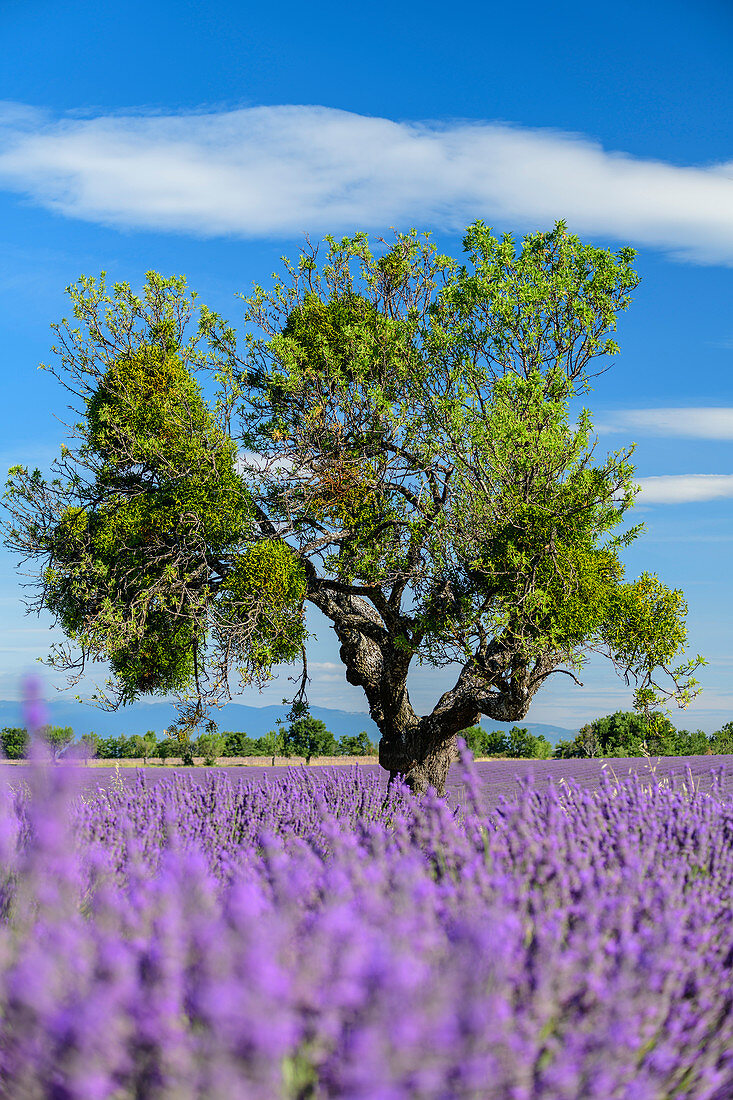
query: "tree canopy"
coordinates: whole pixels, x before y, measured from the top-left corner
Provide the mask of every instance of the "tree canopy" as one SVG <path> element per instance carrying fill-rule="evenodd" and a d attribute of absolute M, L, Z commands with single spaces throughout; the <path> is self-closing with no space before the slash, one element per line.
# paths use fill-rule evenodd
<path fill-rule="evenodd" d="M 697 688 L 692 674 L 703 658 L 684 659 L 686 605 L 681 591 L 667 588 L 653 572 L 625 581 L 621 553 L 642 531 L 622 524 L 636 493 L 630 447 L 596 462 L 590 413 L 573 405 L 619 349 L 611 336 L 638 283 L 631 248 L 612 252 L 583 243 L 561 224 L 517 242 L 477 222 L 466 231 L 463 264 L 439 253 L 427 234 L 399 233 L 372 252 L 365 234 L 325 242 L 325 256 L 308 244 L 274 281 L 243 296 L 244 334 L 204 306 L 191 326 L 196 302 L 181 279 L 149 274 L 142 295 L 86 277 L 69 290 L 78 328 L 63 320 L 57 329 L 58 376 L 83 401 L 76 452 L 65 448 L 52 482 L 20 465 L 9 471 L 6 542 L 42 563 L 37 607 L 52 611 L 82 655 L 55 654 L 54 661 L 80 673 L 85 659 L 108 660 L 113 672 L 105 705 L 126 703 L 146 692 L 179 693 L 185 728 L 204 720 L 207 706 L 228 695 L 230 669 L 244 683 L 263 683 L 278 662 L 304 662 L 291 717 L 307 712 L 305 603 L 316 605 L 333 624 L 348 682 L 362 688 L 381 735 L 380 761 L 419 790 L 444 784 L 457 732 L 487 718 L 520 721 L 547 677 L 561 672 L 576 680 L 591 651 L 604 654 L 634 688 L 640 710 L 671 699 L 685 706 Z M 458 667 L 456 679 L 427 716 L 414 713 L 406 681 L 412 662 Z M 213 377 L 219 389 L 212 408 L 193 375 Z"/>

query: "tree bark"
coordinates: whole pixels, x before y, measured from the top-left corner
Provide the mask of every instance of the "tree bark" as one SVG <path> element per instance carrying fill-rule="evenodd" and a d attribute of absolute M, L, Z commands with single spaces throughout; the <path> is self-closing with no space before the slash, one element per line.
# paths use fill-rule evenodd
<path fill-rule="evenodd" d="M 454 734 L 448 740 L 441 743 L 430 750 L 416 753 L 417 758 L 404 774 L 398 770 L 390 770 L 389 784 L 400 775 L 414 794 L 425 794 L 431 786 L 440 797 L 445 796 L 447 779 L 451 763 L 458 758 Z M 380 763 L 382 763 L 382 742 L 380 742 Z"/>
<path fill-rule="evenodd" d="M 430 714 L 420 718 L 412 708 L 406 682 L 413 652 L 395 644 L 395 625 L 362 596 L 336 590 L 333 585 L 315 578 L 315 569 L 306 567 L 310 575 L 308 598 L 330 619 L 340 643 L 340 656 L 345 666 L 347 681 L 365 691 L 372 720 L 380 731 L 379 762 L 389 773 L 391 783 L 399 774 L 415 793 L 424 794 L 430 786 L 443 797 L 451 762 L 457 758 L 456 733 L 478 723 L 482 715 L 501 721 L 521 721 L 550 666 L 538 661 L 532 670 L 511 661 L 498 641 L 464 664 L 455 686 L 444 693 Z"/>

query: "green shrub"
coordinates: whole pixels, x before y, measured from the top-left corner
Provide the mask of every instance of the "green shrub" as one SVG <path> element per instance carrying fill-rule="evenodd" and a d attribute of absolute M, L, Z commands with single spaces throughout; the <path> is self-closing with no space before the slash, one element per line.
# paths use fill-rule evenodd
<path fill-rule="evenodd" d="M 2 750 L 6 758 L 15 760 L 27 757 L 29 745 L 29 737 L 26 728 L 7 727 L 0 730 L 0 742 L 2 745 Z"/>

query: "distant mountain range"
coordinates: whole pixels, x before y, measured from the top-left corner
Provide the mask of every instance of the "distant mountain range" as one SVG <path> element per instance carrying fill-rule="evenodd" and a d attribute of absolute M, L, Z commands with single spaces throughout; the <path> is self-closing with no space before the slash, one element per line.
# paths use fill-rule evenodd
<path fill-rule="evenodd" d="M 160 736 L 175 721 L 177 712 L 174 704 L 160 703 L 137 703 L 130 707 L 110 712 L 101 710 L 90 704 L 52 700 L 48 705 L 48 720 L 53 725 L 73 727 L 76 737 L 91 731 L 103 737 L 138 734 L 154 729 Z M 281 705 L 257 707 L 231 702 L 212 715 L 221 731 L 242 731 L 255 739 L 276 728 L 277 718 L 285 721 L 289 707 Z M 346 735 L 354 736 L 364 729 L 374 743 L 380 738 L 377 727 L 368 714 L 313 706 L 309 710 L 314 718 L 322 720 L 337 740 Z M 481 726 L 488 730 L 507 730 L 516 724 L 536 735 L 543 734 L 551 743 L 574 738 L 577 731 L 539 723 L 501 723 L 482 719 Z M 23 726 L 21 702 L 0 700 L 0 728 Z"/>

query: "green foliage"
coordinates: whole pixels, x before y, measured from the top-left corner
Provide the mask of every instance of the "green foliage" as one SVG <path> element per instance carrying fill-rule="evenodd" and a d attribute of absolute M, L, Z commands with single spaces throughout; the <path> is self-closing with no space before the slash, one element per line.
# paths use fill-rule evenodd
<path fill-rule="evenodd" d="M 99 737 L 96 746 L 96 754 L 99 759 L 117 759 L 121 758 L 121 754 L 119 750 L 119 739 L 115 737 Z"/>
<path fill-rule="evenodd" d="M 182 465 L 190 466 L 192 440 L 198 436 L 198 455 L 204 457 L 207 445 L 213 457 L 225 441 L 217 431 L 202 399 L 199 386 L 179 358 L 175 344 L 159 345 L 149 344 L 117 357 L 105 371 L 87 406 L 87 446 L 104 460 L 109 475 L 124 475 L 137 465 L 160 474 L 177 474 Z"/>
<path fill-rule="evenodd" d="M 180 749 L 176 741 L 170 738 L 163 738 L 157 744 L 155 750 L 155 756 L 162 760 L 164 767 L 168 759 L 175 758 L 180 756 Z"/>
<path fill-rule="evenodd" d="M 713 753 L 726 755 L 733 754 L 733 722 L 728 722 L 722 726 L 722 728 L 714 733 L 710 740 L 710 747 Z"/>
<path fill-rule="evenodd" d="M 130 756 L 137 759 L 144 758 L 147 748 L 147 746 L 142 736 L 138 734 L 130 735 L 129 741 L 131 751 Z"/>
<path fill-rule="evenodd" d="M 228 757 L 243 757 L 257 755 L 256 748 L 256 743 L 253 739 L 248 737 L 245 732 L 235 731 L 222 731 L 223 742 L 221 755 Z"/>
<path fill-rule="evenodd" d="M 641 525 L 615 534 L 636 494 L 629 449 L 593 464 L 589 412 L 571 413 L 571 401 L 588 389 L 590 360 L 619 350 L 611 335 L 639 280 L 632 267 L 633 249 L 611 252 L 583 244 L 559 223 L 552 232 L 530 235 L 518 249 L 509 235 L 499 240 L 480 221 L 469 228 L 463 243 L 470 263 L 461 268 L 413 235 L 400 235 L 382 258 L 374 259 L 363 234 L 329 243 L 328 258 L 320 274 L 310 255 L 269 293 L 259 286 L 246 301 L 249 318 L 271 336 L 250 342 L 252 368 L 242 376 L 254 410 L 246 415 L 248 446 L 270 457 L 276 448 L 294 460 L 317 457 L 315 476 L 266 499 L 282 520 L 300 515 L 303 531 L 339 528 L 338 553 L 326 556 L 327 571 L 343 583 L 386 586 L 405 574 L 414 576 L 421 603 L 400 645 L 433 664 L 472 659 L 478 638 L 493 636 L 508 660 L 536 667 L 538 684 L 559 667 L 578 671 L 589 647 L 605 652 L 624 675 L 637 680 L 639 707 L 648 709 L 664 690 L 653 678 L 684 647 L 686 607 L 680 592 L 668 590 L 652 573 L 625 583 L 619 552 L 641 532 Z M 694 661 L 671 670 L 674 697 L 685 703 L 694 691 Z"/>
<path fill-rule="evenodd" d="M 463 737 L 470 751 L 476 756 L 547 759 L 551 756 L 552 748 L 544 735 L 533 735 L 525 728 L 513 726 L 507 731 L 498 730 L 488 731 L 479 726 L 475 726 L 460 732 L 459 736 Z"/>
<path fill-rule="evenodd" d="M 561 742 L 556 746 L 554 755 L 559 758 L 580 757 L 600 757 L 681 756 L 706 754 L 712 743 L 703 731 L 679 731 L 674 728 L 668 717 L 658 711 L 648 715 L 632 712 L 619 712 L 600 718 L 584 726 L 572 742 Z"/>
<path fill-rule="evenodd" d="M 72 742 L 74 738 L 74 732 L 72 727 L 64 727 L 47 724 L 39 728 L 39 734 L 52 750 L 54 760 L 57 760 L 64 752 Z"/>
<path fill-rule="evenodd" d="M 15 760 L 26 758 L 28 754 L 29 742 L 28 730 L 24 728 L 6 727 L 0 730 L 0 742 L 2 746 L 2 751 L 7 759 Z"/>
<path fill-rule="evenodd" d="M 552 747 L 543 734 L 534 735 L 524 728 L 513 726 L 509 731 L 507 737 L 507 756 L 514 758 L 530 758 L 547 759 L 552 755 Z"/>
<path fill-rule="evenodd" d="M 201 555 L 219 556 L 239 541 L 250 513 L 241 482 L 234 470 L 235 446 L 216 427 L 189 372 L 175 355 L 154 346 L 142 346 L 133 355 L 118 357 L 106 371 L 88 402 L 84 454 L 101 459 L 96 486 L 106 497 L 97 507 L 66 509 L 49 540 L 52 563 L 45 572 L 48 609 L 58 616 L 64 631 L 83 647 L 106 655 L 117 678 L 123 703 L 133 700 L 142 692 L 164 695 L 189 686 L 194 675 L 195 645 L 203 636 L 202 616 L 209 593 L 206 584 L 193 581 L 201 571 Z"/>
<path fill-rule="evenodd" d="M 213 733 L 199 735 L 195 747 L 195 751 L 197 755 L 202 756 L 204 765 L 211 766 L 215 765 L 222 752 L 224 745 L 224 738 L 221 734 Z"/>
<path fill-rule="evenodd" d="M 221 734 L 222 740 L 221 752 L 217 755 L 228 757 L 252 757 L 284 755 L 282 734 L 277 731 L 270 731 L 261 738 L 251 738 L 246 733 L 239 731 L 226 731 Z"/>
<path fill-rule="evenodd" d="M 376 750 L 365 730 L 353 736 L 345 735 L 337 743 L 324 724 L 314 719 L 309 720 L 317 725 L 296 726 L 292 736 L 289 732 L 293 727 L 270 731 L 261 738 L 251 738 L 240 732 L 228 732 L 223 735 L 223 749 L 219 755 L 230 757 L 267 756 L 272 758 L 279 756 L 308 755 L 305 750 L 310 747 L 310 757 L 323 755 L 364 756 L 373 754 Z"/>
<path fill-rule="evenodd" d="M 561 740 L 555 743 L 555 747 L 553 753 L 553 757 L 559 759 L 568 759 L 582 755 L 581 754 L 575 741 Z"/>
<path fill-rule="evenodd" d="M 486 731 L 479 725 L 475 725 L 459 732 L 457 736 L 464 739 L 467 749 L 476 757 L 488 755 L 485 748 Z"/>
<path fill-rule="evenodd" d="M 39 580 L 42 605 L 54 615 L 71 643 L 80 648 L 83 659 L 108 661 L 114 677 L 95 698 L 109 708 L 131 702 L 143 694 L 178 694 L 184 714 L 192 693 L 201 704 L 202 681 L 210 683 L 209 699 L 222 690 L 231 663 L 246 683 L 268 678 L 272 664 L 297 658 L 304 642 L 302 569 L 284 543 L 269 539 L 264 545 L 253 526 L 253 501 L 235 467 L 237 448 L 228 431 L 230 409 L 224 399 L 211 411 L 190 368 L 212 369 L 214 362 L 199 346 L 200 332 L 186 342 L 183 332 L 192 315 L 194 295 L 188 297 L 184 279 L 165 279 L 151 271 L 140 298 L 125 284 L 116 284 L 110 296 L 103 281 L 84 278 L 68 290 L 79 328 L 64 320 L 55 327 L 62 366 L 86 409 L 84 420 L 73 427 L 80 444 L 75 453 L 65 446 L 54 465 L 62 476 L 47 482 L 39 472 L 13 466 L 6 496 L 15 525 L 9 528 L 10 543 L 46 561 Z M 54 646 L 48 663 L 71 670 L 77 665 L 68 648 Z"/>
<path fill-rule="evenodd" d="M 222 618 L 231 622 L 242 620 L 256 623 L 256 640 L 249 643 L 248 660 L 264 667 L 279 661 L 287 662 L 299 653 L 305 637 L 302 609 L 306 588 L 304 568 L 286 543 L 272 539 L 264 539 L 247 547 L 235 561 L 231 571 L 222 585 L 218 611 Z"/>
<path fill-rule="evenodd" d="M 142 759 L 146 765 L 149 758 L 156 757 L 165 761 L 171 758 L 181 758 L 185 764 L 192 765 L 195 756 L 202 756 L 206 765 L 214 764 L 219 757 L 226 755 L 254 755 L 255 752 L 228 751 L 233 747 L 242 748 L 241 742 L 234 747 L 229 739 L 236 738 L 250 741 L 243 735 L 204 733 L 192 742 L 178 736 L 177 730 L 158 742 L 155 731 L 149 730 L 142 736 L 136 734 L 129 736 L 124 735 L 97 740 L 97 755 L 102 758 L 115 759 Z M 253 749 L 257 743 L 251 742 Z"/>
<path fill-rule="evenodd" d="M 100 739 L 96 733 L 92 732 L 88 732 L 81 735 L 79 739 L 80 752 L 86 761 L 98 755 L 98 750 Z"/>
<path fill-rule="evenodd" d="M 351 756 L 355 756 L 359 757 L 373 755 L 376 751 L 376 747 L 370 740 L 366 731 L 361 731 L 357 734 L 352 736 L 348 735 L 344 735 L 339 741 L 334 751 L 334 755 Z"/>
<path fill-rule="evenodd" d="M 326 756 L 335 755 L 337 751 L 336 741 L 323 722 L 309 715 L 291 721 L 283 732 L 283 736 L 285 755 L 303 756 L 307 765 L 313 756 Z"/>
<path fill-rule="evenodd" d="M 504 756 L 508 755 L 509 749 L 507 734 L 501 730 L 492 730 L 484 732 L 483 747 L 482 754 L 488 756 Z"/>
<path fill-rule="evenodd" d="M 123 734 L 104 738 L 98 738 L 96 744 L 96 754 L 99 758 L 110 759 L 138 759 L 143 758 L 147 763 L 147 757 L 153 755 L 156 749 L 156 740 L 154 732 L 151 740 L 150 735 L 153 731 L 148 731 L 144 737 L 137 734 L 129 736 Z"/>
<path fill-rule="evenodd" d="M 272 760 L 272 765 L 274 766 L 276 756 L 281 755 L 285 756 L 289 754 L 288 746 L 286 742 L 285 733 L 281 730 L 270 730 L 262 737 L 258 739 L 255 743 L 257 747 L 257 755 L 263 755 L 270 756 Z"/>
<path fill-rule="evenodd" d="M 189 735 L 189 728 L 185 726 L 179 726 L 173 725 L 166 730 L 167 739 L 173 750 L 169 755 L 180 757 L 182 766 L 190 767 L 194 765 L 193 744 Z"/>
<path fill-rule="evenodd" d="M 673 755 L 683 756 L 704 755 L 711 753 L 711 740 L 703 731 L 699 729 L 695 731 L 689 731 L 685 730 L 675 731 L 674 743 L 675 751 Z"/>
<path fill-rule="evenodd" d="M 143 735 L 142 740 L 143 756 L 145 764 L 147 765 L 148 757 L 154 754 L 157 743 L 157 733 L 153 730 L 149 730 Z"/>
<path fill-rule="evenodd" d="M 379 384 L 395 395 L 396 374 L 404 373 L 410 358 L 403 339 L 404 324 L 380 311 L 365 296 L 347 290 L 326 301 L 313 292 L 307 293 L 302 301 L 291 310 L 277 346 L 283 361 L 288 365 L 320 377 L 331 376 L 340 383 Z"/>
<path fill-rule="evenodd" d="M 463 268 L 442 299 L 440 319 L 446 333 L 453 337 L 450 350 L 454 357 L 464 355 L 477 346 L 490 348 L 489 362 L 501 373 L 520 364 L 527 372 L 559 366 L 569 379 L 582 378 L 589 362 L 595 356 L 616 354 L 619 348 L 610 335 L 616 327 L 617 314 L 626 309 L 640 280 L 632 265 L 636 252 L 626 247 L 614 255 L 607 250 L 582 244 L 577 237 L 568 233 L 564 222 L 558 222 L 552 232 L 527 235 L 519 250 L 509 233 L 499 239 L 479 220 L 466 231 L 463 245 L 472 266 Z"/>
<path fill-rule="evenodd" d="M 7 486 L 7 544 L 43 561 L 38 609 L 50 610 L 85 660 L 108 660 L 114 676 L 105 705 L 125 704 L 145 693 L 177 693 L 181 715 L 175 737 L 188 760 L 191 734 L 206 718 L 206 705 L 227 695 L 229 671 L 261 686 L 275 665 L 305 655 L 305 600 L 317 606 L 335 625 L 350 682 L 364 687 L 373 713 L 405 713 L 401 751 L 412 716 L 404 702 L 409 662 L 462 666 L 454 707 L 440 710 L 447 738 L 466 712 L 522 720 L 533 696 L 554 672 L 576 677 L 591 651 L 605 654 L 636 691 L 635 706 L 651 720 L 652 708 L 668 698 L 685 705 L 696 692 L 698 659 L 674 665 L 685 646 L 685 599 L 651 573 L 626 581 L 620 552 L 640 534 L 641 525 L 622 527 L 636 492 L 630 447 L 595 462 L 591 414 L 573 403 L 589 390 L 595 358 L 616 354 L 615 328 L 639 281 L 631 248 L 614 253 L 583 243 L 560 223 L 517 244 L 478 221 L 465 232 L 463 265 L 439 253 L 427 235 L 401 234 L 375 257 L 364 234 L 327 240 L 324 264 L 309 246 L 269 291 L 258 285 L 243 299 L 247 329 L 241 342 L 227 322 L 202 307 L 194 336 L 186 336 L 195 307 L 182 279 L 149 273 L 141 295 L 86 278 L 69 290 L 78 326 L 56 325 L 60 363 L 85 409 L 76 453 L 64 448 L 56 480 L 13 466 Z M 324 752 L 306 715 L 294 713 L 282 751 Z M 547 754 L 546 742 L 523 739 L 515 726 L 502 742 L 507 754 Z M 212 373 L 220 389 L 212 407 L 194 374 Z M 74 670 L 80 662 L 59 651 L 50 662 Z M 231 431 L 234 414 L 240 427 L 239 451 Z M 304 703 L 306 667 L 297 700 Z"/>

